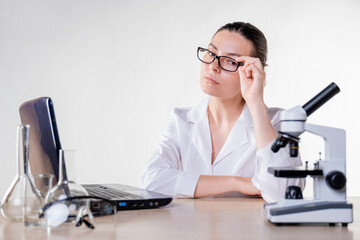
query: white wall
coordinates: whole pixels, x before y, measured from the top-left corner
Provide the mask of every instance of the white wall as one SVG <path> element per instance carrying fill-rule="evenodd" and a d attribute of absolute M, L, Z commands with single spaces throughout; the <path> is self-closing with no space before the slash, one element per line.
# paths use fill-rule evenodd
<path fill-rule="evenodd" d="M 303 104 L 334 80 L 343 91 L 311 116 L 308 122 L 343 128 L 347 131 L 347 144 L 348 196 L 360 196 L 360 191 L 358 187 L 360 164 L 357 151 L 360 129 L 358 124 L 359 110 L 356 103 L 360 101 L 359 57 L 360 53 L 360 1 L 305 1 L 241 1 L 237 0 L 219 1 L 201 0 L 178 1 L 52 0 L 0 0 L 0 168 L 0 197 L 4 194 L 15 174 L 16 150 L 16 127 L 19 123 L 18 108 L 23 101 L 40 96 L 51 96 L 54 102 L 63 148 L 77 150 L 78 179 L 80 183 L 117 182 L 138 185 L 139 176 L 167 121 L 170 110 L 177 106 L 193 106 L 204 97 L 199 86 L 199 63 L 195 54 L 197 46 L 207 46 L 214 32 L 225 23 L 233 21 L 248 21 L 259 27 L 267 35 L 269 46 L 269 66 L 267 72 L 266 101 L 268 105 L 286 108 Z M 303 159 L 311 162 L 318 158 L 318 152 L 323 150 L 322 139 L 304 133 L 302 139 L 301 150 Z M 310 184 L 306 189 L 308 196 L 312 190 Z"/>

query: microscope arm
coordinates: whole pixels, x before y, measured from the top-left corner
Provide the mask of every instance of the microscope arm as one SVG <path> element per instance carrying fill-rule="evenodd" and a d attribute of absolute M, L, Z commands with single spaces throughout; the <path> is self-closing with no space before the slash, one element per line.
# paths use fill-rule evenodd
<path fill-rule="evenodd" d="M 323 137 L 325 144 L 325 160 L 338 161 L 345 161 L 346 157 L 346 134 L 345 130 L 337 128 L 327 127 L 313 124 L 305 123 L 305 131 L 312 133 L 319 136 Z"/>

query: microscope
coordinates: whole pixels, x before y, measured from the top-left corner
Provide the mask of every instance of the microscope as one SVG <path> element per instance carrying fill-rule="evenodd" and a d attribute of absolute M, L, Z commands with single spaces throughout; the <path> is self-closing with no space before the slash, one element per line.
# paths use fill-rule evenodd
<path fill-rule="evenodd" d="M 279 226 L 283 224 L 329 224 L 331 227 L 338 223 L 346 226 L 353 221 L 353 207 L 351 203 L 347 203 L 346 188 L 346 135 L 345 130 L 306 123 L 307 117 L 309 116 L 340 91 L 339 87 L 334 83 L 332 83 L 324 89 L 302 107 L 296 106 L 281 113 L 281 124 L 277 139 L 274 142 L 271 149 L 275 152 L 284 147 L 289 146 L 289 152 L 291 157 L 297 157 L 298 153 L 300 140 L 299 136 L 306 131 L 314 134 L 323 137 L 325 144 L 325 159 L 320 159 L 315 162 L 314 166 L 309 167 L 307 161 L 305 167 L 269 167 L 268 172 L 276 177 L 293 178 L 303 178 L 310 176 L 314 178 L 312 199 L 303 199 L 301 188 L 297 186 L 288 186 L 285 194 L 285 198 L 275 203 L 268 203 L 264 205 L 265 213 L 269 221 Z"/>

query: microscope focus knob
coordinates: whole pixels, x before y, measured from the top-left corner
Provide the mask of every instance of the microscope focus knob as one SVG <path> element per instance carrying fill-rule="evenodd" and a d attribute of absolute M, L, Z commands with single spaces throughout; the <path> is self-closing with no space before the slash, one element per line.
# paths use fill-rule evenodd
<path fill-rule="evenodd" d="M 300 187 L 298 186 L 290 185 L 292 186 L 288 186 L 288 187 L 285 194 L 285 199 L 303 199 L 302 191 Z"/>
<path fill-rule="evenodd" d="M 326 182 L 334 189 L 339 190 L 343 188 L 346 184 L 346 178 L 345 174 L 339 171 L 331 171 L 331 172 L 327 174 L 326 178 Z"/>

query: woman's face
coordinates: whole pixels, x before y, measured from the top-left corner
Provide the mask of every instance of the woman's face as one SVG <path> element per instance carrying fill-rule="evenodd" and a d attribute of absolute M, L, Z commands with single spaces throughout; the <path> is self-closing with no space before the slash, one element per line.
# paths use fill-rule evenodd
<path fill-rule="evenodd" d="M 217 59 L 210 64 L 201 63 L 201 72 L 200 81 L 203 92 L 213 97 L 226 98 L 237 98 L 242 99 L 240 87 L 240 79 L 238 71 L 234 72 L 229 72 L 220 68 Z M 209 50 L 218 56 L 227 56 L 235 59 L 236 58 L 242 56 L 252 56 L 253 50 L 253 46 L 252 42 L 246 39 L 238 33 L 226 30 L 222 30 L 215 35 L 211 41 L 208 47 Z"/>

